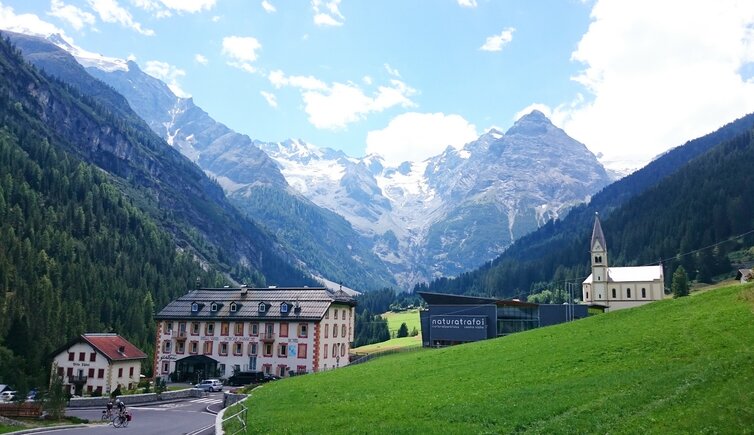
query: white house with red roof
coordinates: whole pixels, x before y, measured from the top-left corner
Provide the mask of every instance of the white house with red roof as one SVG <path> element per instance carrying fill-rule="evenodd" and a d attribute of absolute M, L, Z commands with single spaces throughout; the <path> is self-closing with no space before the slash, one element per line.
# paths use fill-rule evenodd
<path fill-rule="evenodd" d="M 141 372 L 141 364 L 143 360 L 147 359 L 147 355 L 120 335 L 112 333 L 87 333 L 73 339 L 54 352 L 52 368 L 63 380 L 64 384 L 70 393 L 80 396 L 87 395 L 108 395 L 120 385 L 122 389 L 132 389 L 139 383 Z"/>
<path fill-rule="evenodd" d="M 641 305 L 664 298 L 664 277 L 662 265 L 627 267 L 609 267 L 606 242 L 600 223 L 599 216 L 596 215 L 591 240 L 591 266 L 592 272 L 582 283 L 582 299 L 584 303 L 610 310 L 614 310 L 633 307 Z"/>

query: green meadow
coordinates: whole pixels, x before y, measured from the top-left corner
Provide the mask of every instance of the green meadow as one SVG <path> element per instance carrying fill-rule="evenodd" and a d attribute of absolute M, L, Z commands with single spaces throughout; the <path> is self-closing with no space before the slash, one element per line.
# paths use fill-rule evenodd
<path fill-rule="evenodd" d="M 421 328 L 420 324 L 419 311 L 418 309 L 413 309 L 411 310 L 396 312 L 387 312 L 381 315 L 388 323 L 388 327 L 392 337 L 396 334 L 402 323 L 406 323 L 409 333 L 415 328 L 421 333 Z"/>
<path fill-rule="evenodd" d="M 670 299 L 635 308 L 495 339 L 440 349 L 428 349 L 382 357 L 369 362 L 322 373 L 281 380 L 256 389 L 247 401 L 249 433 L 469 434 L 484 433 L 736 433 L 754 433 L 754 285 L 733 285 L 678 299 Z"/>

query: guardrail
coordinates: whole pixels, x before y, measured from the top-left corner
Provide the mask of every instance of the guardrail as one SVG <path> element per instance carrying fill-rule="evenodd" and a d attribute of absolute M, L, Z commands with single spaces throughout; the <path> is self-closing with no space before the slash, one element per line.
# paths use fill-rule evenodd
<path fill-rule="evenodd" d="M 229 408 L 224 409 L 221 414 L 219 414 L 216 423 L 216 434 L 228 434 L 230 435 L 243 434 L 247 433 L 247 425 L 246 423 L 248 410 L 245 403 L 245 399 L 233 405 Z M 226 433 L 225 428 L 229 425 L 229 429 Z M 228 410 L 231 414 L 226 416 L 227 412 Z M 238 406 L 238 409 L 232 409 L 237 406 Z"/>

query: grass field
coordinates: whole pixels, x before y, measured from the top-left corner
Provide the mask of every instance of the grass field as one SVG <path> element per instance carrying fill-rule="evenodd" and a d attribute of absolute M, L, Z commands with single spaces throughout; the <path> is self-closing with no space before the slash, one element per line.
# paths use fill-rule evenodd
<path fill-rule="evenodd" d="M 500 338 L 441 349 L 429 349 L 387 356 L 362 364 L 318 374 L 284 379 L 255 390 L 248 402 L 250 433 L 388 433 L 392 434 L 445 433 L 754 433 L 754 285 L 737 285 L 674 299 Z"/>
<path fill-rule="evenodd" d="M 409 333 L 413 330 L 414 326 L 420 333 L 421 331 L 419 313 L 418 309 L 399 312 L 387 312 L 381 315 L 388 323 L 388 327 L 392 337 L 396 334 L 401 324 L 405 322 L 408 328 Z"/>
<path fill-rule="evenodd" d="M 352 352 L 356 354 L 368 354 L 401 348 L 417 346 L 421 346 L 421 335 L 411 337 L 405 337 L 392 339 L 387 341 L 368 345 L 353 349 Z"/>

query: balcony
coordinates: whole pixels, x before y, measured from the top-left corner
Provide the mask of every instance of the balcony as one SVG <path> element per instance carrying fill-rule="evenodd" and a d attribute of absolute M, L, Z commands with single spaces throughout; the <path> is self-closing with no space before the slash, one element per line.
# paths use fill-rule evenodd
<path fill-rule="evenodd" d="M 275 336 L 276 334 L 269 332 L 264 332 L 259 335 L 259 337 L 260 341 L 267 342 L 274 342 L 276 337 Z"/>
<path fill-rule="evenodd" d="M 88 376 L 80 375 L 72 375 L 68 377 L 69 379 L 69 383 L 72 384 L 84 384 L 87 382 Z"/>
<path fill-rule="evenodd" d="M 175 338 L 180 341 L 185 341 L 187 338 L 187 331 L 172 331 L 171 337 Z"/>

